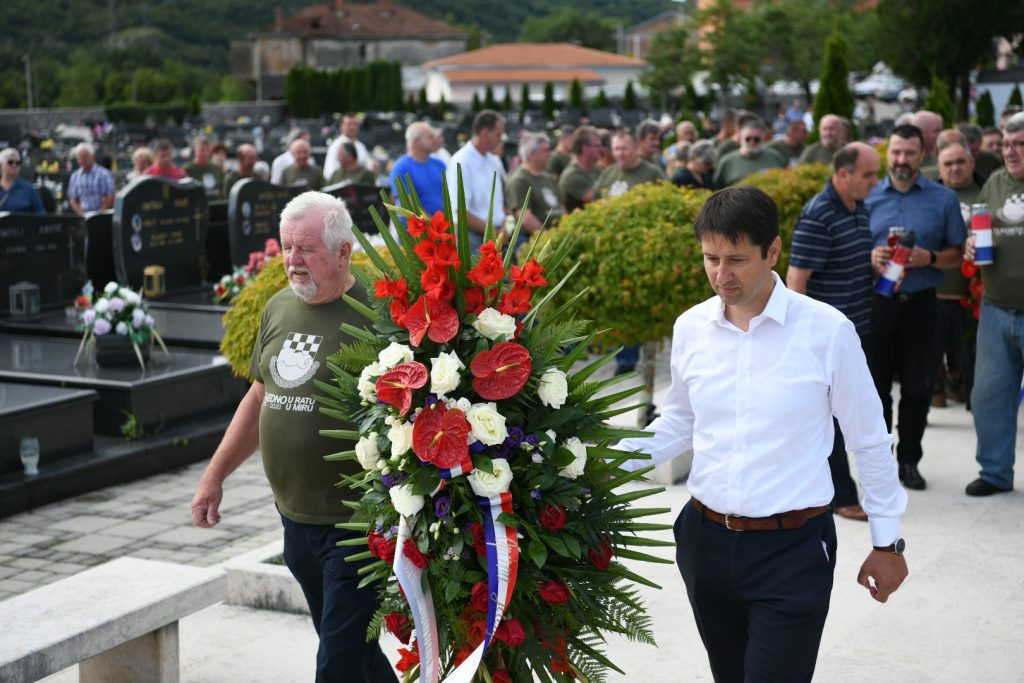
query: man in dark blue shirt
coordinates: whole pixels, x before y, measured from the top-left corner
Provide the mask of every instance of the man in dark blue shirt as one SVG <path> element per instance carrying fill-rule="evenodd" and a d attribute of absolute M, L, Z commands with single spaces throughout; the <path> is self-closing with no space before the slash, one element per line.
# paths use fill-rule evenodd
<path fill-rule="evenodd" d="M 832 161 L 833 175 L 822 192 L 807 202 L 795 226 L 786 281 L 788 288 L 829 304 L 844 313 L 854 325 L 864 348 L 870 331 L 873 273 L 870 254 L 873 243 L 865 200 L 878 181 L 880 157 L 872 147 L 859 141 L 847 145 L 835 154 Z M 856 485 L 850 475 L 845 442 L 838 423 L 834 421 L 835 438 L 829 462 L 834 490 L 833 511 L 844 518 L 866 521 L 867 515 L 858 501 Z"/>
<path fill-rule="evenodd" d="M 888 177 L 875 188 L 867 199 L 871 229 L 875 246 L 871 254 L 873 267 L 881 274 L 891 257 L 892 249 L 888 244 L 889 228 L 898 227 L 914 233 L 916 241 L 901 283 L 892 297 L 874 295 L 868 362 L 881 399 L 887 426 L 892 427 L 892 383 L 895 376 L 900 377 L 900 394 L 897 454 L 900 478 L 908 489 L 923 490 L 927 484 L 917 468 L 923 454 L 921 445 L 931 398 L 929 355 L 937 320 L 936 288 L 944 283 L 943 269 L 956 266 L 961 261 L 966 233 L 958 199 L 953 191 L 923 177 L 919 170 L 925 155 L 923 136 L 919 128 L 912 125 L 899 125 L 891 133 L 887 154 Z"/>
<path fill-rule="evenodd" d="M 44 206 L 37 190 L 27 181 L 19 177 L 21 169 L 21 157 L 19 151 L 13 148 L 7 148 L 0 151 L 0 211 L 7 212 L 26 212 L 45 213 Z"/>

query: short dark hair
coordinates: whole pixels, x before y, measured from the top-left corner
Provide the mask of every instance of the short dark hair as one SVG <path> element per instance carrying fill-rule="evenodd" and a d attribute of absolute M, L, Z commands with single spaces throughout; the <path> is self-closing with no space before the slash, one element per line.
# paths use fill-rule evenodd
<path fill-rule="evenodd" d="M 163 150 L 169 150 L 173 151 L 174 147 L 170 140 L 166 139 L 158 139 L 154 145 L 154 149 L 158 151 Z"/>
<path fill-rule="evenodd" d="M 504 121 L 502 115 L 496 111 L 488 109 L 484 109 L 478 113 L 474 119 L 472 127 L 472 135 L 476 136 L 485 130 L 492 130 L 496 128 L 500 122 Z"/>
<path fill-rule="evenodd" d="M 994 126 L 990 126 L 982 129 L 982 137 L 989 135 L 999 135 L 1001 138 L 1003 135 L 1002 131 L 998 127 Z"/>
<path fill-rule="evenodd" d="M 715 193 L 704 204 L 694 222 L 694 232 L 699 241 L 705 236 L 713 234 L 723 235 L 733 244 L 739 244 L 745 234 L 749 238 L 750 242 L 760 247 L 763 258 L 767 258 L 769 249 L 779 234 L 778 207 L 769 195 L 755 186 L 745 185 L 726 188 Z"/>
<path fill-rule="evenodd" d="M 841 169 L 845 169 L 849 172 L 854 172 L 859 158 L 859 150 L 857 145 L 853 144 L 847 144 L 833 155 L 832 166 L 833 172 L 837 172 Z"/>
<path fill-rule="evenodd" d="M 600 144 L 600 138 L 596 129 L 590 126 L 582 126 L 573 132 L 573 154 L 580 155 L 591 141 L 595 140 Z"/>
<path fill-rule="evenodd" d="M 891 132 L 891 136 L 896 136 L 908 140 L 917 138 L 921 144 L 922 150 L 924 147 L 924 142 L 923 135 L 920 128 L 912 124 L 902 124 L 895 127 Z"/>
<path fill-rule="evenodd" d="M 968 143 L 974 145 L 979 143 L 982 137 L 982 128 L 976 124 L 970 123 L 962 122 L 957 124 L 957 129 L 966 139 Z"/>
<path fill-rule="evenodd" d="M 346 154 L 354 159 L 358 159 L 358 150 L 352 142 L 347 141 L 342 143 L 341 147 L 345 150 Z"/>
<path fill-rule="evenodd" d="M 646 119 L 639 124 L 636 130 L 636 137 L 641 140 L 653 134 L 660 136 L 661 132 L 659 124 L 652 119 Z"/>

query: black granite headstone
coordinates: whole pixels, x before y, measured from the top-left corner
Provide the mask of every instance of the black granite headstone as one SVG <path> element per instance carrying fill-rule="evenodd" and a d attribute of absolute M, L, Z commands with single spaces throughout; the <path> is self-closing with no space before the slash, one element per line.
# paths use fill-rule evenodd
<path fill-rule="evenodd" d="M 370 212 L 370 206 L 376 206 L 379 215 L 386 223 L 389 219 L 384 203 L 380 195 L 381 189 L 374 185 L 357 185 L 341 183 L 323 188 L 323 191 L 341 199 L 344 201 L 350 214 L 354 225 L 365 234 L 378 234 L 378 229 Z"/>
<path fill-rule="evenodd" d="M 25 281 L 39 285 L 41 306 L 45 309 L 64 307 L 79 293 L 86 280 L 86 229 L 83 219 L 74 215 L 50 215 L 1 212 L 0 217 L 0 314 L 7 314 L 10 310 L 9 290 L 12 285 Z"/>
<path fill-rule="evenodd" d="M 99 398 L 94 390 L 40 386 L 0 381 L 0 477 L 21 472 L 20 446 L 23 439 L 34 438 L 38 440 L 40 453 L 39 467 L 45 470 L 54 460 L 81 453 L 87 453 L 93 450 L 93 403 Z"/>
<path fill-rule="evenodd" d="M 96 287 L 102 288 L 108 282 L 118 280 L 114 260 L 113 235 L 113 210 L 108 210 L 87 213 L 85 220 L 87 239 L 86 259 L 88 276 Z"/>
<path fill-rule="evenodd" d="M 178 182 L 147 176 L 134 180 L 117 194 L 113 213 L 114 239 L 114 258 L 118 282 L 140 290 L 144 283 L 144 269 L 152 264 L 165 268 L 166 294 L 171 295 L 205 286 L 204 253 L 208 224 L 207 199 L 201 185 L 194 182 Z"/>
<path fill-rule="evenodd" d="M 267 238 L 280 240 L 279 229 L 280 213 L 289 200 L 305 189 L 293 188 L 274 185 L 258 179 L 249 178 L 235 183 L 230 192 L 228 202 L 228 230 L 231 261 L 234 266 L 242 266 L 248 263 L 250 252 L 264 251 Z"/>
<path fill-rule="evenodd" d="M 231 261 L 228 216 L 228 200 L 214 200 L 209 202 L 209 224 L 206 243 L 206 257 L 208 265 L 207 276 L 211 282 L 216 282 L 224 275 L 232 272 L 233 268 Z"/>

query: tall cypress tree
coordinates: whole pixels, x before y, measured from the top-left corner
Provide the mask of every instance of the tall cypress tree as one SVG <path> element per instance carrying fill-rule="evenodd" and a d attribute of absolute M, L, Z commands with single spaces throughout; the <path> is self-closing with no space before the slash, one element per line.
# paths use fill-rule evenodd
<path fill-rule="evenodd" d="M 520 112 L 525 113 L 530 107 L 530 90 L 528 82 L 523 82 L 522 84 L 520 96 Z"/>
<path fill-rule="evenodd" d="M 849 72 L 846 40 L 835 30 L 826 42 L 823 67 L 819 78 L 820 86 L 814 101 L 813 110 L 815 122 L 820 121 L 822 117 L 828 114 L 834 114 L 852 121 L 855 104 L 855 99 L 847 81 Z M 817 124 L 809 137 L 809 142 L 817 141 L 818 137 Z"/>
<path fill-rule="evenodd" d="M 978 125 L 982 127 L 989 127 L 995 125 L 995 118 L 994 105 L 990 91 L 986 90 L 979 97 L 976 104 L 976 120 Z"/>
<path fill-rule="evenodd" d="M 933 72 L 929 93 L 924 104 L 924 109 L 933 112 L 942 116 L 945 126 L 951 125 L 954 121 L 953 105 L 949 96 L 949 89 L 946 83 Z"/>
<path fill-rule="evenodd" d="M 545 118 L 550 119 L 554 117 L 555 106 L 554 93 L 554 86 L 552 81 L 546 81 L 544 91 L 544 96 L 542 108 Z"/>
<path fill-rule="evenodd" d="M 505 93 L 502 107 L 503 111 L 507 112 L 511 112 L 513 108 L 513 104 L 511 94 L 511 90 L 510 86 L 505 86 Z"/>
<path fill-rule="evenodd" d="M 485 109 L 498 110 L 497 100 L 496 102 L 491 84 L 487 84 L 485 90 L 485 95 L 483 105 Z"/>
<path fill-rule="evenodd" d="M 574 109 L 581 110 L 584 108 L 583 85 L 579 79 L 573 79 L 570 85 L 569 94 L 569 106 Z"/>
<path fill-rule="evenodd" d="M 471 104 L 471 111 L 475 113 L 481 111 L 482 107 L 478 93 L 474 92 Z"/>
<path fill-rule="evenodd" d="M 1019 107 L 1024 106 L 1024 98 L 1022 98 L 1022 93 L 1019 84 L 1015 84 L 1008 101 L 1008 106 L 1015 106 Z"/>
<path fill-rule="evenodd" d="M 637 100 L 632 80 L 628 80 L 626 86 L 622 101 L 622 108 L 626 111 L 633 111 L 637 109 Z"/>

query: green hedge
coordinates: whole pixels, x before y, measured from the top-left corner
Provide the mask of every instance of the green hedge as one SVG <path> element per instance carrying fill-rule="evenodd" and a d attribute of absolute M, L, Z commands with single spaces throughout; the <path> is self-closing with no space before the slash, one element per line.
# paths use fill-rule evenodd
<path fill-rule="evenodd" d="M 151 116 L 157 125 L 161 125 L 171 119 L 180 126 L 189 112 L 189 104 L 185 102 L 174 102 L 166 104 L 146 104 L 134 102 L 111 103 L 104 107 L 106 118 L 110 123 L 144 123 Z"/>

